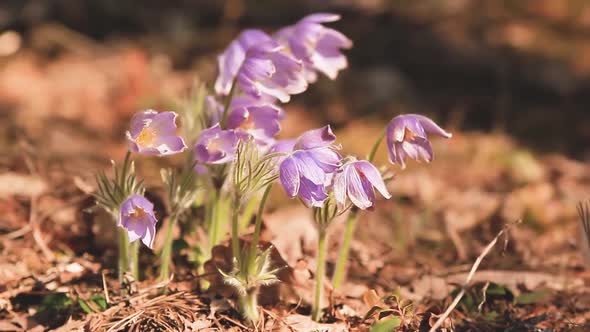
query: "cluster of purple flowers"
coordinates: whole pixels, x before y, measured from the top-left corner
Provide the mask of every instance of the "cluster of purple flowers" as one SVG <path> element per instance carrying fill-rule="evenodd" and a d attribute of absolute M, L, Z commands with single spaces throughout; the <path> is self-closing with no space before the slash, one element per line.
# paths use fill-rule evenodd
<path fill-rule="evenodd" d="M 293 25 L 281 29 L 272 36 L 260 30 L 244 30 L 218 58 L 219 74 L 214 86 L 215 94 L 207 97 L 206 108 L 211 126 L 200 133 L 192 147 L 197 170 L 234 161 L 239 141 L 253 139 L 264 153 L 280 152 L 284 154 L 277 170 L 280 182 L 290 197 L 297 197 L 308 207 L 321 207 L 333 191 L 335 202 L 341 207 L 347 206 L 349 202 L 361 209 L 371 209 L 375 202 L 375 189 L 386 198 L 391 198 L 380 173 L 371 162 L 350 157 L 343 158 L 339 152 L 340 147 L 335 144 L 336 137 L 329 126 L 308 131 L 295 140 L 276 140 L 284 114 L 279 104 L 289 102 L 290 96 L 305 91 L 309 84 L 317 81 L 318 71 L 333 80 L 348 64 L 342 50 L 352 47 L 352 41 L 339 32 L 321 24 L 337 21 L 340 16 L 333 14 L 311 14 Z M 133 117 L 127 136 L 131 152 L 161 156 L 179 153 L 188 148 L 177 132 L 176 113 L 147 110 Z M 427 135 L 452 136 L 425 116 L 409 114 L 395 117 L 387 127 L 386 135 L 390 162 L 405 167 L 405 157 L 432 161 L 433 153 Z M 119 225 L 127 229 L 131 240 L 141 239 L 147 246 L 152 247 L 156 221 L 151 203 L 141 196 L 131 196 L 121 207 Z"/>

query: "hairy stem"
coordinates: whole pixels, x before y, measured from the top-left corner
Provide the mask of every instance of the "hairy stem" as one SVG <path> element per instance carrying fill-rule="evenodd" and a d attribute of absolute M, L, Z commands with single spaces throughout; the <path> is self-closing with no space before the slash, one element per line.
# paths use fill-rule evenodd
<path fill-rule="evenodd" d="M 261 230 L 262 222 L 262 216 L 267 199 L 272 188 L 272 183 L 266 186 L 266 188 L 261 199 L 260 203 L 256 217 L 254 234 L 253 235 L 248 258 L 249 258 L 249 266 L 251 266 L 256 258 L 257 249 Z"/>
<path fill-rule="evenodd" d="M 239 245 L 239 221 L 240 199 L 240 195 L 235 195 L 233 199 L 232 206 L 232 251 L 234 259 L 239 259 L 240 250 Z"/>
<path fill-rule="evenodd" d="M 208 229 L 209 237 L 207 255 L 210 254 L 213 247 L 218 244 L 219 239 L 220 227 L 219 223 L 218 212 L 220 201 L 220 189 L 212 189 L 214 190 L 212 198 L 209 202 L 207 211 L 209 220 L 208 223 L 209 228 Z"/>
<path fill-rule="evenodd" d="M 375 156 L 378 149 L 386 134 L 386 130 L 384 128 L 381 133 L 375 142 L 367 158 L 367 159 L 369 162 L 373 162 Z"/>
<path fill-rule="evenodd" d="M 117 226 L 118 238 L 118 279 L 122 283 L 124 274 L 129 271 L 129 243 L 127 233 L 123 228 Z"/>
<path fill-rule="evenodd" d="M 259 312 L 257 302 L 257 298 L 259 291 L 257 287 L 248 290 L 245 296 L 239 295 L 239 302 L 242 314 L 252 325 L 256 325 L 259 319 Z"/>
<path fill-rule="evenodd" d="M 339 256 L 337 261 L 333 277 L 333 285 L 334 289 L 338 289 L 345 275 L 345 269 L 348 258 L 350 248 L 351 240 L 352 240 L 358 217 L 358 209 L 352 208 L 352 209 L 346 221 L 346 225 L 344 237 L 343 241 L 341 245 Z"/>
<path fill-rule="evenodd" d="M 318 257 L 317 262 L 315 292 L 314 304 L 312 310 L 312 319 L 315 321 L 319 321 L 322 315 L 321 307 L 325 269 L 326 245 L 326 230 L 324 226 L 320 226 L 319 232 L 318 247 Z"/>
<path fill-rule="evenodd" d="M 130 271 L 134 279 L 135 280 L 139 280 L 139 241 L 135 240 L 133 243 L 129 244 L 129 249 L 130 263 L 129 265 Z"/>
<path fill-rule="evenodd" d="M 162 250 L 161 257 L 161 262 L 159 280 L 162 281 L 168 280 L 170 273 L 170 269 L 171 255 L 173 240 L 173 232 L 177 219 L 176 215 L 174 214 L 170 217 L 166 233 L 165 242 Z"/>

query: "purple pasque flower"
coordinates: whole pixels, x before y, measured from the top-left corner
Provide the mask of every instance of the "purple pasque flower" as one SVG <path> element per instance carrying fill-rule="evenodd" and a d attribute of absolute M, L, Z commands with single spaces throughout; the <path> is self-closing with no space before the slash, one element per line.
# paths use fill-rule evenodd
<path fill-rule="evenodd" d="M 233 96 L 229 109 L 229 114 L 227 120 L 227 129 L 234 129 L 240 138 L 247 138 L 252 137 L 259 145 L 269 145 L 280 130 L 280 121 L 283 117 L 283 110 L 279 107 L 269 102 L 263 100 L 259 100 L 247 95 Z"/>
<path fill-rule="evenodd" d="M 150 155 L 156 155 L 161 156 L 179 153 L 186 149 L 186 145 L 183 139 L 177 135 L 177 127 L 175 121 L 177 114 L 173 112 L 163 112 L 159 113 L 153 110 L 145 110 L 134 115 L 131 120 L 130 129 L 126 132 L 126 136 L 129 143 L 130 151 Z"/>
<path fill-rule="evenodd" d="M 237 76 L 237 81 L 238 85 L 243 92 L 257 98 L 266 98 L 270 97 L 275 98 L 286 104 L 290 99 L 290 95 L 301 93 L 307 89 L 308 84 L 303 74 L 303 63 L 285 52 L 285 48 L 277 42 L 271 39 L 268 41 L 256 44 L 250 47 L 246 53 L 245 59 L 241 66 Z"/>
<path fill-rule="evenodd" d="M 361 209 L 368 209 L 373 207 L 375 202 L 375 188 L 387 199 L 392 198 L 387 189 L 380 173 L 374 165 L 368 161 L 362 160 L 353 160 L 344 164 L 334 177 L 334 183 L 333 188 L 335 199 L 339 207 L 342 208 L 346 205 L 347 198 L 356 206 Z"/>
<path fill-rule="evenodd" d="M 432 134 L 447 138 L 451 138 L 452 134 L 445 131 L 434 122 L 425 116 L 414 114 L 405 114 L 394 117 L 388 124 L 386 129 L 387 143 L 390 162 L 398 164 L 404 169 L 406 156 L 418 161 L 421 159 L 430 162 L 433 158 L 433 153 L 431 145 L 427 135 Z"/>
<path fill-rule="evenodd" d="M 306 206 L 321 207 L 328 196 L 325 188 L 330 184 L 333 174 L 339 167 L 341 158 L 337 151 L 337 147 L 333 144 L 335 140 L 335 136 L 331 130 L 330 126 L 326 126 L 322 128 L 308 131 L 301 135 L 294 143 L 293 151 L 286 157 L 281 162 L 279 166 L 279 178 L 281 183 L 289 197 L 293 198 L 298 196 Z"/>
<path fill-rule="evenodd" d="M 247 50 L 253 45 L 257 43 L 269 41 L 271 39 L 267 34 L 260 30 L 252 29 L 246 29 L 236 39 L 232 41 L 222 54 L 218 56 L 217 60 L 218 60 L 219 73 L 214 86 L 216 93 L 220 95 L 228 95 L 231 89 L 232 83 L 245 59 Z"/>
<path fill-rule="evenodd" d="M 341 49 L 348 49 L 352 47 L 352 41 L 341 33 L 333 29 L 325 27 L 320 23 L 326 23 L 340 20 L 340 15 L 327 13 L 316 13 L 305 17 L 295 24 L 282 29 L 275 34 L 275 38 L 280 42 L 286 44 L 293 55 L 298 59 L 302 60 L 304 64 L 305 75 L 308 82 L 312 83 L 317 80 L 317 71 L 321 72 L 332 80 L 336 78 L 340 70 L 345 69 L 348 65 L 346 56 L 341 53 Z"/>
<path fill-rule="evenodd" d="M 195 159 L 198 163 L 211 164 L 223 164 L 232 161 L 234 158 L 239 139 L 234 130 L 222 130 L 218 123 L 212 127 L 206 129 L 201 132 L 196 141 L 195 148 Z"/>
<path fill-rule="evenodd" d="M 139 239 L 152 250 L 156 231 L 155 225 L 157 221 L 153 209 L 154 207 L 152 203 L 142 196 L 136 194 L 131 196 L 121 204 L 119 215 L 119 226 L 125 229 L 128 233 L 129 242 L 133 242 Z"/>

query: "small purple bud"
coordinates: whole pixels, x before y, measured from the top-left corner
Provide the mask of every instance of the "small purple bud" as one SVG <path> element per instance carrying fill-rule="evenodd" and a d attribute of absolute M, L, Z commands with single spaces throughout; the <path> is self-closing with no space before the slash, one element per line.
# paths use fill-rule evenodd
<path fill-rule="evenodd" d="M 138 195 L 131 195 L 121 206 L 119 216 L 119 226 L 125 229 L 128 233 L 129 242 L 133 242 L 139 239 L 141 239 L 143 243 L 151 249 L 153 249 L 153 242 L 155 237 L 156 229 L 155 227 L 157 220 L 154 214 L 152 203 L 142 196 Z"/>
<path fill-rule="evenodd" d="M 422 160 L 429 162 L 433 160 L 433 153 L 431 145 L 427 135 L 432 134 L 446 138 L 451 138 L 452 134 L 445 131 L 434 122 L 425 116 L 414 114 L 406 114 L 394 117 L 387 126 L 386 130 L 388 151 L 390 161 L 394 164 L 398 164 L 405 169 L 405 161 L 406 157 L 419 161 Z"/>
<path fill-rule="evenodd" d="M 126 135 L 130 149 L 133 152 L 149 155 L 154 155 L 161 156 L 179 153 L 186 149 L 186 145 L 183 139 L 177 135 L 177 128 L 175 121 L 177 114 L 173 112 L 163 112 L 159 113 L 153 110 L 147 110 L 135 114 L 131 120 L 130 128 Z"/>

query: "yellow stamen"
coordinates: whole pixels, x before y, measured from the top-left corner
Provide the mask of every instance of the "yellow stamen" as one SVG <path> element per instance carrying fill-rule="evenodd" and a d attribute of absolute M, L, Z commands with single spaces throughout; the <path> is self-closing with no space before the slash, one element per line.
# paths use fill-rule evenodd
<path fill-rule="evenodd" d="M 255 123 L 253 119 L 248 115 L 245 120 L 241 123 L 240 128 L 244 130 L 251 130 L 255 128 Z"/>
<path fill-rule="evenodd" d="M 136 138 L 136 143 L 140 146 L 149 146 L 153 144 L 158 133 L 157 132 L 154 128 L 147 126 L 148 127 L 144 127 Z"/>

